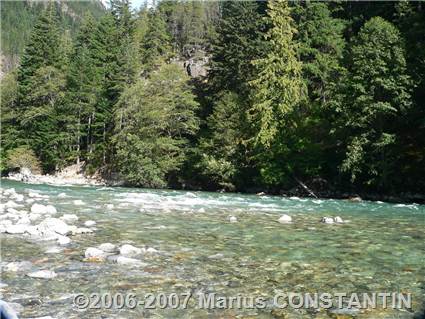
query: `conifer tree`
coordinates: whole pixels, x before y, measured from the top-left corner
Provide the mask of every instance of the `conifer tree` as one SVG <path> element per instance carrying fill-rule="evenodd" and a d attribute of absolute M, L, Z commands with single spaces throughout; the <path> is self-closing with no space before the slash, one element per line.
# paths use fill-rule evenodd
<path fill-rule="evenodd" d="M 353 42 L 350 52 L 349 71 L 348 82 L 346 88 L 346 103 L 341 113 L 344 128 L 349 128 L 345 139 L 348 139 L 346 157 L 341 166 L 342 171 L 350 174 L 352 181 L 359 180 L 367 185 L 381 187 L 387 184 L 394 172 L 394 156 L 393 147 L 396 142 L 395 127 L 395 119 L 404 115 L 411 105 L 411 92 L 412 82 L 407 73 L 404 47 L 400 33 L 394 25 L 380 17 L 374 17 L 365 23 Z"/>

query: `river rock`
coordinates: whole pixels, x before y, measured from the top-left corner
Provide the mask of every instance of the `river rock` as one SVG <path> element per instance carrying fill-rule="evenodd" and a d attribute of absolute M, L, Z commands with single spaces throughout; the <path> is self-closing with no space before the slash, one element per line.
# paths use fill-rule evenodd
<path fill-rule="evenodd" d="M 134 258 L 130 258 L 122 256 L 118 256 L 116 259 L 116 263 L 120 265 L 134 265 L 143 266 L 147 266 L 147 264 L 145 263 L 143 263 L 139 260 Z"/>
<path fill-rule="evenodd" d="M 2 300 L 0 300 L 0 306 L 1 318 L 12 319 L 18 319 L 17 313 L 16 312 L 12 307 L 11 305 Z"/>
<path fill-rule="evenodd" d="M 18 193 L 14 194 L 11 196 L 11 199 L 15 199 L 14 200 L 19 202 L 24 200 L 24 196 L 21 194 L 16 194 Z"/>
<path fill-rule="evenodd" d="M 122 245 L 119 250 L 121 255 L 128 256 L 133 256 L 141 254 L 143 252 L 142 249 L 136 247 L 128 244 L 124 244 L 126 245 Z"/>
<path fill-rule="evenodd" d="M 362 202 L 362 198 L 359 196 L 353 196 L 355 197 L 350 197 L 348 200 L 352 202 Z"/>
<path fill-rule="evenodd" d="M 284 214 L 278 219 L 278 222 L 284 224 L 291 223 L 292 221 L 292 217 L 288 215 Z"/>
<path fill-rule="evenodd" d="M 57 241 L 59 245 L 69 245 L 67 244 L 71 243 L 71 239 L 69 237 L 65 236 L 58 236 Z"/>
<path fill-rule="evenodd" d="M 73 214 L 64 214 L 60 219 L 67 223 L 73 223 L 77 221 L 79 220 L 77 219 L 79 219 L 77 215 Z"/>
<path fill-rule="evenodd" d="M 54 246 L 49 248 L 44 252 L 47 254 L 54 254 L 61 253 L 62 251 L 62 249 L 58 247 Z"/>
<path fill-rule="evenodd" d="M 99 257 L 103 257 L 105 256 L 105 252 L 104 251 L 97 248 L 92 247 L 88 247 L 85 252 L 85 256 L 86 258 Z"/>
<path fill-rule="evenodd" d="M 7 208 L 12 208 L 19 207 L 22 206 L 12 201 L 8 201 L 5 205 Z"/>
<path fill-rule="evenodd" d="M 238 221 L 236 217 L 234 216 L 229 216 L 229 222 L 232 223 L 236 223 Z"/>
<path fill-rule="evenodd" d="M 54 271 L 48 270 L 41 270 L 39 271 L 38 271 L 30 273 L 27 274 L 28 277 L 40 279 L 51 279 L 57 277 L 57 275 Z"/>
<path fill-rule="evenodd" d="M 98 246 L 98 248 L 104 252 L 111 253 L 115 252 L 117 249 L 117 247 L 111 243 L 104 243 Z"/>
<path fill-rule="evenodd" d="M 86 227 L 90 227 L 96 225 L 96 222 L 92 220 L 87 220 L 89 221 L 84 222 L 84 224 Z"/>
<path fill-rule="evenodd" d="M 53 231 L 61 235 L 67 235 L 70 231 L 68 225 L 63 221 L 57 218 L 47 218 L 39 224 L 39 228 L 42 229 Z"/>
<path fill-rule="evenodd" d="M 66 193 L 60 193 L 56 196 L 59 198 L 63 198 L 67 197 Z"/>
<path fill-rule="evenodd" d="M 330 217 L 323 217 L 321 220 L 322 223 L 329 224 L 334 224 L 334 219 Z"/>
<path fill-rule="evenodd" d="M 40 214 L 48 213 L 47 212 L 47 208 L 46 206 L 41 204 L 36 203 L 31 206 L 31 213 Z"/>
<path fill-rule="evenodd" d="M 9 272 L 13 272 L 28 271 L 31 269 L 32 265 L 32 263 L 28 261 L 23 261 L 19 262 L 11 262 L 6 265 L 3 269 L 5 271 Z"/>
<path fill-rule="evenodd" d="M 22 234 L 26 232 L 27 226 L 28 225 L 18 224 L 16 225 L 11 225 L 6 228 L 6 233 L 13 234 Z"/>
<path fill-rule="evenodd" d="M 343 219 L 340 217 L 338 216 L 334 218 L 335 223 L 344 223 Z"/>
<path fill-rule="evenodd" d="M 85 203 L 81 200 L 74 200 L 73 203 L 75 205 L 84 205 Z"/>
<path fill-rule="evenodd" d="M 17 223 L 18 224 L 27 225 L 31 224 L 31 220 L 27 217 L 25 216 L 21 218 L 20 218 Z"/>
<path fill-rule="evenodd" d="M 48 214 L 52 214 L 53 215 L 57 213 L 57 212 L 56 208 L 52 205 L 47 205 L 46 207 L 46 211 Z"/>
<path fill-rule="evenodd" d="M 31 221 L 35 221 L 41 218 L 41 215 L 37 213 L 30 213 L 28 216 L 30 220 Z"/>
<path fill-rule="evenodd" d="M 115 207 L 114 206 L 113 204 L 107 204 L 106 207 L 106 209 L 111 210 Z"/>

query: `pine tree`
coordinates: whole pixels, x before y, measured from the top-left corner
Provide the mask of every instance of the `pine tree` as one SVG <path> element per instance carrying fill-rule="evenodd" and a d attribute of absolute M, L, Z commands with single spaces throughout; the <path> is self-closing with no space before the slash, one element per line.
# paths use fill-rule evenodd
<path fill-rule="evenodd" d="M 367 185 L 378 187 L 386 186 L 394 172 L 395 167 L 391 167 L 395 162 L 393 146 L 397 138 L 394 131 L 396 118 L 404 115 L 411 105 L 411 91 L 412 83 L 410 78 L 407 74 L 405 55 L 402 39 L 400 33 L 394 25 L 379 17 L 374 17 L 365 23 L 354 40 L 350 51 L 349 72 L 348 82 L 346 88 L 346 103 L 340 115 L 345 120 L 342 124 L 348 131 L 346 137 L 348 139 L 346 157 L 341 166 L 342 171 L 350 174 L 352 181 L 359 180 Z"/>
<path fill-rule="evenodd" d="M 265 36 L 271 44 L 270 50 L 266 57 L 253 61 L 258 71 L 257 77 L 251 82 L 254 92 L 253 101 L 253 105 L 250 111 L 250 116 L 252 121 L 258 128 L 258 133 L 257 140 L 266 147 L 271 145 L 279 130 L 290 124 L 288 117 L 294 110 L 295 107 L 301 99 L 303 90 L 303 84 L 301 76 L 301 64 L 297 56 L 297 43 L 296 45 L 293 38 L 296 31 L 287 1 L 272 1 L 268 3 L 268 15 L 272 26 Z"/>

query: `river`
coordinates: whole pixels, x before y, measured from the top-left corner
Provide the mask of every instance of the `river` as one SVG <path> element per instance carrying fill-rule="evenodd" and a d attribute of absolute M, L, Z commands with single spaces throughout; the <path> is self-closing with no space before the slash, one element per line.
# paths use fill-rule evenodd
<path fill-rule="evenodd" d="M 20 318 L 48 316 L 55 318 L 312 318 L 419 318 L 425 305 L 425 205 L 397 204 L 364 201 L 356 203 L 344 200 L 327 200 L 183 191 L 100 187 L 32 185 L 2 180 L 3 191 L 13 188 L 25 197 L 16 210 L 30 210 L 34 199 L 27 201 L 29 193 L 39 193 L 34 202 L 55 205 L 59 215 L 76 214 L 79 219 L 74 224 L 82 226 L 85 221 L 94 220 L 93 233 L 70 236 L 71 244 L 60 246 L 51 241 L 41 241 L 22 235 L 0 234 L 3 267 L 12 262 L 29 261 L 26 271 L 2 271 L 1 299 L 20 305 Z M 347 311 L 278 308 L 272 303 L 275 295 L 290 292 L 367 293 L 385 291 L 412 293 L 412 310 L 382 309 Z M 148 309 L 142 305 L 117 309 L 80 309 L 73 303 L 77 294 L 121 294 L 126 297 L 131 293 L 139 300 L 144 300 L 147 293 L 170 295 L 174 293 L 180 297 L 188 292 L 192 295 L 185 308 Z M 125 244 L 152 249 L 153 253 L 146 253 L 138 257 L 143 263 L 134 265 L 124 265 L 111 261 L 85 258 L 86 248 L 98 246 L 103 243 L 111 243 L 119 247 Z M 242 307 L 222 309 L 203 309 L 195 296 L 214 293 L 218 296 L 262 297 L 267 305 L 263 309 Z M 51 279 L 38 279 L 29 277 L 25 274 L 39 270 L 52 270 L 58 275 Z M 319 222 L 323 216 L 340 217 L 346 222 L 342 224 L 326 224 Z M 294 219 L 292 223 L 282 224 L 277 221 L 282 214 L 288 214 Z M 229 222 L 229 216 L 235 216 L 238 222 Z"/>

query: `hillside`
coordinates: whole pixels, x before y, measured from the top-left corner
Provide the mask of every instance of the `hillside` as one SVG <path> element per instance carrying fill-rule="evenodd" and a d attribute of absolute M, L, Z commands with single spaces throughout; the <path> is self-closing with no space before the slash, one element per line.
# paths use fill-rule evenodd
<path fill-rule="evenodd" d="M 16 64 L 19 57 L 22 53 L 25 45 L 28 41 L 30 33 L 40 13 L 41 13 L 47 2 L 24 0 L 26 1 L 1 1 L 1 43 L 2 71 L 6 71 Z M 83 1 L 65 1 L 61 0 L 57 2 L 57 8 L 60 19 L 60 24 L 64 31 L 68 29 L 73 37 L 80 23 L 85 12 L 90 11 L 93 16 L 97 18 L 104 14 L 105 9 L 101 1 L 97 0 Z"/>

